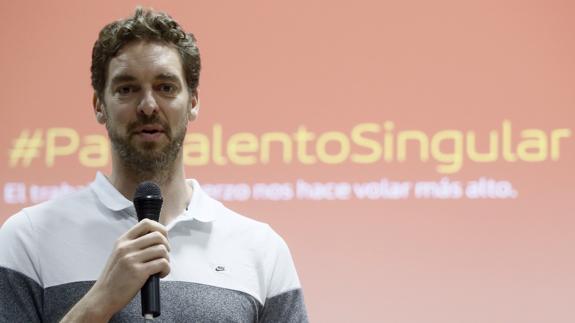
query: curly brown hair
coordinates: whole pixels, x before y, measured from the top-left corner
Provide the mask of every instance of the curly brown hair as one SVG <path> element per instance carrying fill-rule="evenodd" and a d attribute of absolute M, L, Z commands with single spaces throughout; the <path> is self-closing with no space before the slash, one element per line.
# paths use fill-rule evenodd
<path fill-rule="evenodd" d="M 117 54 L 122 47 L 131 42 L 140 40 L 158 42 L 172 45 L 178 50 L 182 63 L 187 86 L 191 93 L 196 94 L 199 83 L 199 77 L 201 66 L 199 50 L 194 35 L 183 30 L 178 23 L 165 13 L 138 7 L 132 17 L 110 23 L 101 30 L 98 38 L 94 45 L 92 53 L 91 78 L 92 85 L 98 97 L 102 100 L 106 84 L 108 63 Z"/>

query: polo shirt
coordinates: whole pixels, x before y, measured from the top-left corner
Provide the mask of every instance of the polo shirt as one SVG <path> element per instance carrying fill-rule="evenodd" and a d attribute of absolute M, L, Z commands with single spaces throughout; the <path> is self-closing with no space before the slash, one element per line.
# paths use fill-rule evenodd
<path fill-rule="evenodd" d="M 170 274 L 161 280 L 161 315 L 154 320 L 160 322 L 308 322 L 299 280 L 288 247 L 282 238 L 268 225 L 243 216 L 228 209 L 204 192 L 196 180 L 186 180 L 193 190 L 192 198 L 186 210 L 167 225 L 170 246 Z M 97 280 L 118 238 L 138 222 L 133 203 L 116 190 L 103 174 L 98 173 L 94 181 L 84 189 L 22 210 L 8 219 L 0 230 L 0 322 L 58 322 Z M 114 315 L 110 322 L 142 322 L 140 296 L 136 295 L 124 309 Z"/>

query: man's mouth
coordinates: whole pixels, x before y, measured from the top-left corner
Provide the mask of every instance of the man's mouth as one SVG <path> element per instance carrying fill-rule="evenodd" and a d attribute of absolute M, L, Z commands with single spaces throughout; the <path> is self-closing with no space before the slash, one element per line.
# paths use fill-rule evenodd
<path fill-rule="evenodd" d="M 154 124 L 155 125 L 147 125 L 141 126 L 136 128 L 134 132 L 137 135 L 146 139 L 155 139 L 160 137 L 164 132 L 163 126 Z"/>
<path fill-rule="evenodd" d="M 159 130 L 142 130 L 141 133 L 152 134 L 160 132 Z"/>

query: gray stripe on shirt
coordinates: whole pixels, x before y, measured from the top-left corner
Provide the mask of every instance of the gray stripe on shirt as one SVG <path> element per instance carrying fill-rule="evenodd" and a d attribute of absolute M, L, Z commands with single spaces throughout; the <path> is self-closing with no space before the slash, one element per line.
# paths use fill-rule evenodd
<path fill-rule="evenodd" d="M 293 323 L 308 322 L 307 314 L 303 298 L 303 294 L 301 289 L 296 289 L 279 294 L 266 300 L 261 317 L 260 322 L 278 322 Z"/>
<path fill-rule="evenodd" d="M 261 312 L 262 305 L 251 295 L 238 291 L 195 283 L 174 281 L 161 281 L 160 293 L 161 297 L 161 315 L 153 320 L 156 322 L 257 322 L 259 312 Z M 95 281 L 83 281 L 48 287 L 45 292 L 45 322 L 58 322 L 69 310 L 93 285 Z M 142 322 L 140 295 L 138 293 L 127 306 L 113 316 L 110 322 Z"/>
<path fill-rule="evenodd" d="M 273 297 L 266 300 L 264 307 L 253 296 L 239 291 L 196 283 L 172 281 L 161 281 L 161 302 L 162 314 L 153 321 L 158 322 L 308 322 L 302 296 L 301 289 L 292 290 Z M 74 282 L 50 287 L 43 290 L 41 286 L 33 280 L 18 272 L 0 266 L 0 322 L 58 322 L 81 297 L 85 295 L 95 281 Z M 111 322 L 142 322 L 140 297 L 139 293 L 125 308 L 112 317 Z"/>
<path fill-rule="evenodd" d="M 5 267 L 0 267 L 0 322 L 41 322 L 41 315 L 43 307 L 42 297 L 43 289 L 37 282 L 21 273 Z"/>

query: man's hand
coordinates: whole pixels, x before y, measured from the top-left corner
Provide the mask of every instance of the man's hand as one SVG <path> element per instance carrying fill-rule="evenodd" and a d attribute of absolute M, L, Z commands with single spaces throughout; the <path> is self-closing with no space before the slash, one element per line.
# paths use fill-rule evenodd
<path fill-rule="evenodd" d="M 79 321 L 106 322 L 117 312 L 123 308 L 131 301 L 151 275 L 159 273 L 162 278 L 169 274 L 170 270 L 169 261 L 170 246 L 167 237 L 167 230 L 162 224 L 148 219 L 143 219 L 117 240 L 112 253 L 108 260 L 106 265 L 99 278 L 94 285 L 88 292 L 70 311 L 61 322 L 75 322 Z"/>

